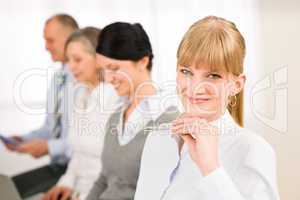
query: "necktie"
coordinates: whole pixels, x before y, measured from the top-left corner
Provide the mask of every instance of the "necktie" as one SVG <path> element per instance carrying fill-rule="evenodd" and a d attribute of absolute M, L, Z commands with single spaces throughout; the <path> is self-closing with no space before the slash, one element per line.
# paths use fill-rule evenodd
<path fill-rule="evenodd" d="M 62 113 L 58 111 L 61 107 L 64 90 L 65 86 L 66 78 L 66 73 L 62 71 L 58 71 L 54 79 L 56 87 L 54 113 L 54 121 L 52 131 L 52 137 L 55 138 L 59 138 L 61 134 L 62 126 L 61 117 Z"/>

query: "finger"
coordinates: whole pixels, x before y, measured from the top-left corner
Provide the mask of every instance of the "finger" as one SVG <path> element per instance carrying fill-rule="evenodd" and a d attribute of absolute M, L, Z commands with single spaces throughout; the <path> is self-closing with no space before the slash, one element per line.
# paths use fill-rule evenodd
<path fill-rule="evenodd" d="M 178 119 L 177 119 L 172 122 L 172 124 L 181 124 L 187 122 L 185 121 L 189 121 L 195 117 L 183 117 Z"/>
<path fill-rule="evenodd" d="M 57 187 L 54 186 L 48 193 L 48 199 L 46 200 L 50 200 L 54 199 L 54 196 L 57 191 Z"/>
<path fill-rule="evenodd" d="M 206 125 L 201 124 L 203 123 L 198 121 L 192 120 L 186 120 L 185 123 L 179 124 L 174 124 L 172 127 L 172 131 L 175 131 L 179 129 L 185 129 L 184 133 L 185 132 L 189 132 L 193 133 L 196 132 Z"/>
<path fill-rule="evenodd" d="M 178 129 L 173 129 L 172 132 L 172 134 L 177 135 L 181 135 L 190 134 L 189 130 L 188 132 L 183 126 L 181 127 L 176 128 Z"/>
<path fill-rule="evenodd" d="M 9 144 L 5 144 L 6 148 L 11 151 L 15 151 L 15 147 L 16 149 L 15 145 Z"/>
<path fill-rule="evenodd" d="M 201 127 L 200 127 L 199 131 L 195 134 L 196 138 L 198 138 L 203 137 L 200 135 L 211 136 L 216 136 L 218 133 L 218 128 L 209 124 L 207 124 L 205 125 Z"/>
<path fill-rule="evenodd" d="M 191 150 L 194 150 L 196 144 L 196 140 L 189 134 L 185 134 L 187 135 L 183 135 L 181 136 L 184 141 L 188 146 Z"/>
<path fill-rule="evenodd" d="M 30 153 L 32 157 L 37 158 L 42 157 L 36 152 L 32 152 Z"/>
<path fill-rule="evenodd" d="M 27 153 L 28 151 L 28 145 L 24 144 L 16 146 L 15 150 L 21 153 Z"/>
<path fill-rule="evenodd" d="M 23 142 L 23 138 L 19 136 L 12 136 L 11 138 L 18 142 Z"/>
<path fill-rule="evenodd" d="M 65 189 L 62 194 L 62 197 L 59 199 L 63 200 L 67 200 L 70 199 L 72 192 L 70 189 Z"/>
<path fill-rule="evenodd" d="M 193 124 L 190 126 L 186 125 L 182 125 L 172 129 L 172 134 L 181 136 L 184 135 L 188 134 L 192 136 L 195 140 L 196 139 L 200 140 L 203 136 L 204 135 L 210 135 L 210 133 L 208 129 L 204 127 L 204 128 L 196 126 L 196 128 Z"/>
<path fill-rule="evenodd" d="M 173 122 L 172 124 L 176 126 L 177 125 L 190 123 L 194 123 L 196 122 L 200 124 L 204 124 L 207 123 L 206 120 L 196 117 L 184 117 L 186 118 L 182 118 L 174 121 Z"/>
<path fill-rule="evenodd" d="M 184 125 L 182 124 L 180 125 L 172 125 L 171 130 L 173 132 L 174 132 L 179 129 L 182 128 L 183 128 Z"/>
<path fill-rule="evenodd" d="M 50 200 L 58 200 L 61 198 L 59 198 L 61 194 L 61 192 L 60 188 L 56 188 L 53 192 L 53 193 Z"/>
<path fill-rule="evenodd" d="M 31 156 L 35 157 L 37 156 L 37 152 L 35 152 L 35 149 L 30 145 L 23 145 L 25 146 L 20 146 L 22 147 L 18 148 L 18 152 L 22 153 L 26 153 L 31 155 Z"/>
<path fill-rule="evenodd" d="M 43 200 L 49 200 L 50 198 L 49 197 L 51 190 L 45 194 L 44 195 L 42 199 Z"/>
<path fill-rule="evenodd" d="M 31 156 L 35 158 L 39 158 L 41 156 L 39 150 L 36 148 L 30 147 L 32 148 L 28 149 L 27 153 L 31 155 Z"/>
<path fill-rule="evenodd" d="M 184 126 L 188 126 L 190 124 L 194 124 L 196 120 L 192 118 L 188 119 L 186 119 L 179 121 L 175 123 L 172 123 L 172 128 L 177 129 L 179 127 Z"/>

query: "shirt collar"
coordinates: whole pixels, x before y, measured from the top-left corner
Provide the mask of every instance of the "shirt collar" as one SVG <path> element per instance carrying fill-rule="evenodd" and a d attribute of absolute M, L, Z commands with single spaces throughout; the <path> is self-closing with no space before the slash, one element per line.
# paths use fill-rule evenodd
<path fill-rule="evenodd" d="M 233 137 L 238 135 L 240 132 L 242 128 L 237 124 L 231 115 L 227 109 L 226 112 L 217 120 L 211 123 L 214 125 L 218 128 L 220 136 L 221 136 L 220 143 L 225 142 L 226 139 L 234 138 Z"/>
<path fill-rule="evenodd" d="M 146 115 L 151 118 L 150 119 L 154 121 L 164 113 L 167 109 L 173 105 L 174 106 L 173 104 L 169 104 L 168 102 L 164 101 L 166 95 L 162 90 L 158 90 L 156 93 L 150 96 L 146 96 L 139 104 L 136 108 L 142 115 Z M 124 97 L 120 97 L 121 101 L 123 102 L 123 106 L 123 110 L 126 110 L 127 106 L 124 106 L 125 104 L 129 105 L 129 100 L 127 96 L 122 96 Z"/>
<path fill-rule="evenodd" d="M 153 121 L 157 120 L 167 109 L 173 106 L 177 106 L 165 100 L 168 98 L 166 98 L 168 94 L 166 93 L 162 90 L 158 90 L 156 94 L 151 96 L 146 97 L 144 103 L 148 105 L 149 111 L 148 115 L 150 116 Z"/>

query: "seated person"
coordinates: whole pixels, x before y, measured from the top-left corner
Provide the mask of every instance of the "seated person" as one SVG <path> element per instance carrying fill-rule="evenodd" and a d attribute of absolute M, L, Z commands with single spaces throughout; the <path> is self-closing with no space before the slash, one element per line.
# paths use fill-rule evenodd
<path fill-rule="evenodd" d="M 74 76 L 78 82 L 84 84 L 77 87 L 79 91 L 83 88 L 84 92 L 78 92 L 78 94 L 75 99 L 73 119 L 69 131 L 67 140 L 72 151 L 71 158 L 66 173 L 60 179 L 57 184 L 44 195 L 44 200 L 52 200 L 67 199 L 73 197 L 84 200 L 101 170 L 101 165 L 100 158 L 104 137 L 104 127 L 109 116 L 117 102 L 118 97 L 113 87 L 108 84 L 103 82 L 102 71 L 100 67 L 96 62 L 96 51 L 95 51 L 100 30 L 92 27 L 88 27 L 74 32 L 66 42 L 66 53 L 67 63 Z"/>
<path fill-rule="evenodd" d="M 29 154 L 36 158 L 46 155 L 50 155 L 51 163 L 45 166 L 13 177 L 13 180 L 18 190 L 23 198 L 33 194 L 45 191 L 54 185 L 65 171 L 69 159 L 68 148 L 66 140 L 68 129 L 68 113 L 70 105 L 67 95 L 68 94 L 67 87 L 72 80 L 72 77 L 64 63 L 61 69 L 56 73 L 55 73 L 51 83 L 47 97 L 47 113 L 45 122 L 42 127 L 22 136 L 14 136 L 9 138 L 16 141 L 18 145 L 5 145 L 9 150 Z M 44 35 L 46 48 L 49 52 L 53 61 L 63 63 L 65 62 L 64 51 L 64 46 L 67 39 L 78 27 L 77 23 L 74 18 L 66 14 L 57 14 L 48 19 L 45 24 L 44 31 Z"/>
<path fill-rule="evenodd" d="M 111 199 L 126 200 L 133 199 L 134 197 L 140 166 L 140 160 L 146 138 L 149 132 L 153 128 L 157 128 L 161 124 L 170 122 L 177 116 L 177 112 L 167 105 L 163 109 L 161 104 L 159 104 L 161 93 L 151 79 L 152 59 L 153 57 L 151 45 L 148 36 L 143 28 L 140 24 L 131 24 L 122 22 L 118 22 L 106 26 L 102 31 L 99 38 L 97 49 L 99 63 L 101 63 L 105 70 L 105 79 L 115 87 L 118 95 L 124 98 L 125 103 L 117 109 L 110 118 L 107 124 L 104 142 L 104 146 L 101 157 L 102 167 L 99 177 L 95 183 L 87 198 L 89 200 L 106 200 Z"/>
<path fill-rule="evenodd" d="M 168 200 L 180 199 L 185 200 L 279 200 L 276 182 L 276 157 L 272 148 L 261 136 L 243 128 L 243 92 L 245 80 L 245 74 L 243 74 L 243 63 L 245 55 L 245 41 L 235 24 L 225 19 L 213 16 L 209 16 L 194 23 L 184 36 L 178 49 L 177 56 L 177 88 L 184 109 L 180 117 L 173 122 L 171 127 L 162 131 L 153 132 L 147 139 L 142 157 L 141 168 L 135 200 L 151 200 L 155 199 Z"/>

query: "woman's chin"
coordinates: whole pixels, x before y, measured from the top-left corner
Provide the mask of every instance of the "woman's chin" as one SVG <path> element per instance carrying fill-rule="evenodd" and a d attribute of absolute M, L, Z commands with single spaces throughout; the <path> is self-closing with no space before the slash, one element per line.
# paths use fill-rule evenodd
<path fill-rule="evenodd" d="M 203 105 L 189 104 L 188 104 L 184 106 L 186 114 L 187 113 L 189 113 L 194 115 L 205 116 L 210 116 L 217 113 L 217 110 L 215 109 L 210 108 L 207 104 L 207 106 Z"/>
<path fill-rule="evenodd" d="M 118 96 L 125 97 L 129 95 L 124 91 L 118 88 L 115 88 L 116 92 Z"/>

